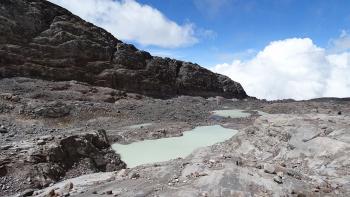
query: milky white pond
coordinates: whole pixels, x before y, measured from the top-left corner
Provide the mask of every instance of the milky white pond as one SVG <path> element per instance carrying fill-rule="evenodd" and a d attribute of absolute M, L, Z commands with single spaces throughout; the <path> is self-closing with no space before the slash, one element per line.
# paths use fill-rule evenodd
<path fill-rule="evenodd" d="M 224 128 L 218 124 L 213 126 L 201 126 L 189 131 L 183 133 L 183 136 L 179 137 L 165 138 L 153 140 L 146 140 L 125 145 L 116 143 L 111 146 L 115 151 L 121 155 L 121 159 L 126 163 L 129 168 L 131 168 L 139 165 L 166 161 L 180 157 L 184 158 L 193 152 L 196 148 L 208 146 L 227 140 L 237 133 L 237 130 L 230 129 Z"/>

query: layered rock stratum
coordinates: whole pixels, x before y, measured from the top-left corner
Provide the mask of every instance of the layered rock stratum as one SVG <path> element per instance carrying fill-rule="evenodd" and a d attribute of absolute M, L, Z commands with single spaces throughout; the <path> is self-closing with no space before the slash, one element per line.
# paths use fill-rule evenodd
<path fill-rule="evenodd" d="M 132 45 L 122 42 L 106 31 L 87 22 L 74 15 L 68 11 L 45 0 L 1 0 L 0 5 L 0 77 L 32 77 L 50 80 L 74 80 L 100 86 L 109 87 L 130 92 L 139 93 L 150 96 L 164 98 L 180 95 L 205 96 L 223 96 L 229 98 L 246 98 L 247 96 L 241 85 L 225 76 L 213 73 L 195 64 L 166 58 L 154 57 L 147 52 L 139 50 Z"/>

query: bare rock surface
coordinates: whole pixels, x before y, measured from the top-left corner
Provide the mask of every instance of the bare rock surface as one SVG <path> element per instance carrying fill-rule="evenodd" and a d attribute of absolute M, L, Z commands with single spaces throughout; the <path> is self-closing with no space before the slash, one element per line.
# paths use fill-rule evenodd
<path fill-rule="evenodd" d="M 0 178 L 1 196 L 6 196 L 33 192 L 33 195 L 54 195 L 89 196 L 102 195 L 137 196 L 157 195 L 162 196 L 227 196 L 234 195 L 281 196 L 285 195 L 296 196 L 349 196 L 349 130 L 350 104 L 348 99 L 325 99 L 306 101 L 285 101 L 235 100 L 220 98 L 220 104 L 215 97 L 207 99 L 199 97 L 182 96 L 165 100 L 117 91 L 110 88 L 96 86 L 74 81 L 54 82 L 25 78 L 0 79 L 0 128 L 7 131 L 0 134 Z M 130 169 L 121 169 L 126 167 L 119 156 L 112 152 L 108 145 L 115 142 L 126 144 L 141 140 L 180 136 L 184 132 L 197 126 L 216 125 L 240 130 L 234 137 L 216 145 L 199 149 L 186 158 L 175 159 L 168 162 L 145 165 Z M 245 118 L 234 118 L 212 117 L 212 110 L 241 109 L 252 114 Z M 38 109 L 48 112 L 49 116 L 38 113 Z M 260 116 L 255 110 L 270 113 Z M 113 97 L 113 102 L 105 97 Z M 71 184 L 73 188 L 65 189 Z"/>
<path fill-rule="evenodd" d="M 25 140 L 10 144 L 6 150 L 2 150 L 0 157 L 2 171 L 1 176 L 1 186 L 6 188 L 1 191 L 2 195 L 12 191 L 17 191 L 34 188 L 41 188 L 46 187 L 64 178 L 75 177 L 86 173 L 86 171 L 92 172 L 107 171 L 113 171 L 125 168 L 125 163 L 121 161 L 119 156 L 115 152 L 111 150 L 106 134 L 105 130 L 100 130 L 95 132 L 68 136 L 63 135 L 53 136 L 42 136 L 32 140 Z"/>
<path fill-rule="evenodd" d="M 100 86 L 109 87 L 129 92 L 133 92 L 160 98 L 171 97 L 177 95 L 208 96 L 222 96 L 230 98 L 246 98 L 247 96 L 241 85 L 225 76 L 213 73 L 195 64 L 166 58 L 154 57 L 147 52 L 138 50 L 132 45 L 121 42 L 106 31 L 82 20 L 68 11 L 45 0 L 1 0 L 0 5 L 0 78 L 17 76 L 63 81 L 74 80 Z"/>
<path fill-rule="evenodd" d="M 199 149 L 187 158 L 174 160 L 158 164 L 146 165 L 113 174 L 109 179 L 93 186 L 80 184 L 80 189 L 71 194 L 79 196 L 93 196 L 97 194 L 104 194 L 108 191 L 119 196 L 236 196 L 346 196 L 350 194 L 350 183 L 349 164 L 350 142 L 348 138 L 349 132 L 349 116 L 330 116 L 322 114 L 288 115 L 277 114 L 260 117 L 250 126 L 242 130 L 228 141 L 209 147 Z M 325 132 L 325 128 L 320 125 L 328 125 L 332 132 Z"/>
<path fill-rule="evenodd" d="M 216 103 L 200 97 L 183 96 L 167 100 L 155 99 L 136 94 L 127 93 L 106 87 L 92 86 L 88 84 L 74 81 L 51 82 L 43 80 L 24 78 L 6 78 L 0 80 L 0 126 L 1 130 L 0 147 L 0 176 L 1 197 L 17 193 L 24 193 L 46 187 L 59 181 L 76 177 L 85 174 L 115 170 L 126 167 L 117 154 L 110 149 L 110 144 L 114 142 L 125 143 L 146 139 L 155 139 L 182 135 L 182 132 L 201 124 L 211 124 L 210 120 L 206 121 L 209 112 L 217 107 Z M 153 123 L 148 127 L 129 127 L 143 123 Z M 251 120 L 237 120 L 236 123 L 244 123 Z"/>

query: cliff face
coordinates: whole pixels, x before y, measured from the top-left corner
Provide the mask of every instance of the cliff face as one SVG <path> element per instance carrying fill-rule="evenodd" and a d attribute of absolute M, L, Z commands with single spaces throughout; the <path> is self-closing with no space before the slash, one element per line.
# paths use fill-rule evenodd
<path fill-rule="evenodd" d="M 84 82 L 94 85 L 109 87 L 129 92 L 133 92 L 155 97 L 165 98 L 180 95 L 205 96 L 223 96 L 227 98 L 246 98 L 247 95 L 241 85 L 225 76 L 213 73 L 199 65 L 167 58 L 153 57 L 147 52 L 138 50 L 134 46 L 121 42 L 106 31 L 83 20 L 62 8 L 44 0 L 0 0 L 0 78 L 20 76 L 58 81 L 73 80 Z"/>

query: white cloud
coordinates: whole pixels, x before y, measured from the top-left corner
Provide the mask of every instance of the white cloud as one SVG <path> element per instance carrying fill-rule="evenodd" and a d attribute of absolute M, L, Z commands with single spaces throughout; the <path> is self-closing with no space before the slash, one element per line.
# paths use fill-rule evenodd
<path fill-rule="evenodd" d="M 198 39 L 196 38 L 193 24 L 189 23 L 182 25 L 180 25 L 168 19 L 158 10 L 150 6 L 141 4 L 133 0 L 48 0 L 51 2 L 59 5 L 69 10 L 73 13 L 79 16 L 85 20 L 95 24 L 109 31 L 119 39 L 126 41 L 134 41 L 142 45 L 150 45 L 168 48 L 182 47 L 191 45 L 197 43 Z"/>
<path fill-rule="evenodd" d="M 330 42 L 330 51 L 334 52 L 338 52 L 345 51 L 350 49 L 350 37 L 349 33 L 345 30 L 342 30 L 342 31 L 339 37 L 335 39 L 331 39 Z"/>
<path fill-rule="evenodd" d="M 297 100 L 314 98 L 319 97 L 350 97 L 350 53 L 346 52 L 328 54 L 326 50 L 317 46 L 308 38 L 291 38 L 272 42 L 255 56 L 248 60 L 241 60 L 237 59 L 230 63 L 216 65 L 212 70 L 216 72 L 230 76 L 232 79 L 241 83 L 249 95 L 271 100 L 292 98 Z"/>
<path fill-rule="evenodd" d="M 324 95 L 327 96 L 348 97 L 350 96 L 350 53 L 344 52 L 344 53 L 332 55 L 327 56 L 328 61 L 332 64 L 333 68 L 330 72 L 330 76 L 327 80 L 327 85 L 326 90 Z"/>

